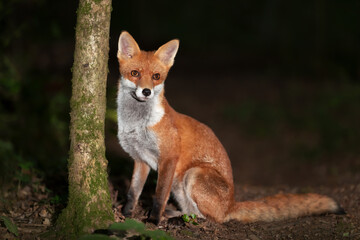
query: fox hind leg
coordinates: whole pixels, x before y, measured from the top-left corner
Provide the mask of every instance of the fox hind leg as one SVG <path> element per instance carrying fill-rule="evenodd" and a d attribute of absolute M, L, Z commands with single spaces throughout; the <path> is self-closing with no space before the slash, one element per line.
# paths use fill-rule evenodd
<path fill-rule="evenodd" d="M 190 184 L 186 184 L 187 181 L 186 181 L 188 174 L 190 170 L 185 174 L 184 178 L 184 181 L 179 181 L 175 180 L 172 187 L 172 192 L 175 198 L 179 205 L 182 214 L 196 214 L 198 218 L 199 217 L 203 217 L 197 206 L 197 205 L 191 197 L 190 192 L 191 194 L 192 185 Z"/>
<path fill-rule="evenodd" d="M 188 170 L 185 174 L 182 183 L 178 184 L 177 193 L 175 196 L 178 201 L 183 213 L 193 213 L 200 217 L 204 217 L 209 218 L 218 222 L 224 222 L 229 206 L 233 200 L 233 188 L 214 170 L 207 168 L 196 167 Z"/>

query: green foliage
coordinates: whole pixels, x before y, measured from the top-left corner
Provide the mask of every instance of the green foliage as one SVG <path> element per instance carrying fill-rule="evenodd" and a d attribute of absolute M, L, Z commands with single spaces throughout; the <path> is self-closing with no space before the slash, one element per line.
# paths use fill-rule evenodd
<path fill-rule="evenodd" d="M 184 214 L 182 217 L 183 221 L 186 223 L 190 223 L 194 225 L 198 225 L 197 220 L 197 216 L 194 214 L 189 214 L 191 215 Z"/>
<path fill-rule="evenodd" d="M 115 237 L 116 233 L 122 234 L 127 233 L 131 234 L 134 239 L 139 239 L 146 240 L 144 239 L 163 240 L 172 240 L 173 238 L 169 236 L 166 232 L 159 230 L 147 230 L 144 224 L 135 220 L 131 219 L 126 219 L 125 222 L 121 223 L 114 223 L 110 225 L 109 230 L 115 233 L 115 235 L 111 236 L 112 237 L 102 234 L 89 234 L 84 236 L 79 239 L 82 240 L 102 240 L 121 239 L 117 237 Z"/>
<path fill-rule="evenodd" d="M 17 236 L 19 235 L 17 227 L 8 217 L 4 216 L 0 216 L 0 221 L 2 221 L 5 225 L 9 232 L 13 233 L 16 237 Z"/>
<path fill-rule="evenodd" d="M 190 222 L 190 217 L 186 214 L 185 213 L 182 217 L 183 221 L 187 223 Z"/>
<path fill-rule="evenodd" d="M 116 223 L 112 224 L 109 228 L 109 230 L 116 231 L 133 231 L 137 233 L 142 239 L 144 239 L 148 237 L 155 240 L 169 240 L 174 239 L 171 237 L 163 231 L 159 230 L 155 230 L 151 231 L 152 230 L 146 230 L 145 226 L 143 223 L 136 221 L 132 219 L 126 219 L 125 222 L 121 223 Z"/>
<path fill-rule="evenodd" d="M 102 234 L 87 234 L 89 235 L 85 235 L 79 238 L 79 240 L 106 240 L 117 239 L 119 238 L 110 237 L 106 235 Z"/>
<path fill-rule="evenodd" d="M 344 234 L 343 232 L 343 237 L 350 237 L 350 236 L 349 232 L 345 232 Z"/>

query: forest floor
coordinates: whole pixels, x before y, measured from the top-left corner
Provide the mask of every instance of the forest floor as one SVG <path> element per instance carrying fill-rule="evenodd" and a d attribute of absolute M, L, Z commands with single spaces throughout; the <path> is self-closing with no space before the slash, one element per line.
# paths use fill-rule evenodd
<path fill-rule="evenodd" d="M 237 201 L 257 199 L 279 193 L 298 193 L 313 192 L 327 195 L 334 198 L 346 211 L 345 215 L 330 214 L 319 216 L 311 216 L 266 223 L 261 222 L 257 223 L 245 224 L 233 221 L 221 225 L 207 220 L 197 219 L 198 225 L 186 223 L 180 218 L 162 222 L 159 228 L 167 232 L 176 239 L 360 239 L 360 162 L 357 135 L 351 133 L 359 133 L 358 115 L 357 96 L 348 96 L 349 89 L 358 89 L 358 86 L 329 84 L 308 84 L 301 81 L 292 81 L 288 83 L 274 81 L 270 82 L 256 78 L 244 77 L 245 81 L 225 77 L 222 83 L 210 78 L 207 85 L 202 81 L 187 78 L 167 80 L 174 82 L 168 85 L 166 94 L 171 105 L 178 111 L 194 117 L 212 128 L 227 150 L 232 163 L 235 187 L 235 197 Z M 66 181 L 51 184 L 24 168 L 21 174 L 30 176 L 27 183 L 18 182 L 3 192 L 0 204 L 0 216 L 4 216 L 16 225 L 19 233 L 17 237 L 4 219 L 0 219 L 0 239 L 47 239 L 44 234 L 52 227 L 65 201 L 56 188 L 66 189 Z M 108 120 L 106 140 L 110 179 L 113 185 L 114 207 L 118 221 L 124 221 L 119 211 L 125 202 L 126 191 L 131 177 L 132 163 L 120 148 L 116 138 L 116 124 Z M 156 181 L 156 175 L 153 171 L 140 199 L 134 218 L 144 222 L 150 209 Z M 186 84 L 192 87 L 183 92 L 177 90 Z M 114 92 L 109 91 L 110 99 L 115 99 Z M 146 223 L 148 228 L 155 229 L 154 225 Z M 345 135 L 353 138 L 348 143 Z M 228 93 L 233 89 L 237 89 L 236 93 Z M 338 122 L 342 123 L 338 132 Z"/>
<path fill-rule="evenodd" d="M 220 224 L 201 219 L 196 219 L 197 225 L 185 222 L 180 218 L 165 219 L 160 225 L 159 229 L 163 230 L 176 239 L 248 239 L 252 240 L 265 239 L 360 239 L 360 176 L 352 179 L 353 183 L 346 180 L 337 186 L 317 186 L 304 189 L 286 186 L 260 187 L 236 184 L 236 200 L 240 201 L 247 200 L 252 200 L 279 193 L 293 193 L 314 192 L 330 196 L 337 200 L 346 211 L 345 215 L 328 214 L 319 216 L 310 216 L 267 223 L 263 222 L 245 224 L 234 221 Z M 46 234 L 53 224 L 59 211 L 58 199 L 51 197 L 43 184 L 31 184 L 8 193 L 1 206 L 1 215 L 5 214 L 18 227 L 18 237 L 3 223 L 0 227 L 0 239 L 47 239 Z M 151 209 L 151 187 L 147 187 L 137 208 L 134 218 L 139 221 L 145 222 L 148 229 L 152 230 L 157 229 L 155 225 L 146 222 L 147 215 Z M 121 197 L 121 202 L 115 202 L 114 208 L 118 221 L 122 222 L 124 219 L 119 211 L 125 198 Z M 174 206 L 173 200 L 169 205 Z"/>

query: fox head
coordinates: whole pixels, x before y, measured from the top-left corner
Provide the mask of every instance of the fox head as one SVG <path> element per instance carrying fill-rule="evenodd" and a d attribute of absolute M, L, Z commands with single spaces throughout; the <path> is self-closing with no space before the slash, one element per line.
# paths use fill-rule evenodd
<path fill-rule="evenodd" d="M 120 67 L 120 73 L 122 77 L 121 83 L 123 87 L 129 88 L 129 93 L 132 97 L 141 102 L 149 100 L 162 91 L 168 72 L 172 65 L 179 46 L 179 39 L 172 40 L 161 46 L 158 50 L 151 52 L 142 51 L 132 36 L 124 30 L 119 37 L 118 46 L 118 51 L 117 55 Z"/>

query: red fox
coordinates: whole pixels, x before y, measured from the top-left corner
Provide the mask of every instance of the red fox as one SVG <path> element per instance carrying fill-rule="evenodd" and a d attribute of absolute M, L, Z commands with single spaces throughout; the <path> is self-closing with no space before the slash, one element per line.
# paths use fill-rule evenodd
<path fill-rule="evenodd" d="M 181 209 L 181 214 L 195 214 L 199 217 L 206 218 L 221 223 L 234 219 L 242 222 L 269 221 L 314 214 L 331 213 L 343 213 L 343 209 L 331 198 L 316 194 L 280 194 L 255 201 L 235 202 L 234 197 L 234 188 L 231 164 L 226 151 L 211 129 L 205 125 L 190 117 L 176 112 L 169 104 L 164 95 L 164 82 L 172 65 L 179 46 L 179 40 L 175 39 L 163 45 L 156 51 L 150 52 L 142 51 L 129 32 L 123 31 L 119 37 L 117 57 L 119 61 L 120 77 L 117 99 L 118 129 L 118 136 L 121 147 L 134 159 L 134 168 L 130 188 L 127 195 L 127 202 L 122 211 L 126 217 L 131 217 L 151 168 L 158 171 L 158 178 L 152 210 L 148 220 L 159 225 L 171 191 Z"/>

